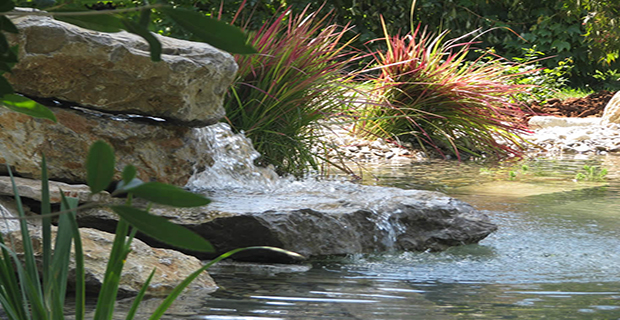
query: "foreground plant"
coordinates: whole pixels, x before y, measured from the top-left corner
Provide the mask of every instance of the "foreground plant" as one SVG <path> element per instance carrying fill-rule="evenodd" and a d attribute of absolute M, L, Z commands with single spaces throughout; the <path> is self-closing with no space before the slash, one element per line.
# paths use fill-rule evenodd
<path fill-rule="evenodd" d="M 20 219 L 23 259 L 19 258 L 18 253 L 12 245 L 7 245 L 0 236 L 2 255 L 0 262 L 0 303 L 8 318 L 13 320 L 32 319 L 64 319 L 66 294 L 72 243 L 74 248 L 76 294 L 75 299 L 75 319 L 84 319 L 85 307 L 85 285 L 84 256 L 76 216 L 77 211 L 86 207 L 93 207 L 92 203 L 78 207 L 77 199 L 65 197 L 61 189 L 62 201 L 60 212 L 51 213 L 50 197 L 45 157 L 43 157 L 42 170 L 42 201 L 41 206 L 42 234 L 41 279 L 37 265 L 37 256 L 34 251 L 29 228 L 25 213 L 13 178 L 13 189 Z M 209 199 L 174 186 L 155 182 L 143 183 L 135 178 L 136 170 L 132 165 L 123 169 L 122 178 L 112 195 L 128 193 L 126 204 L 109 207 L 120 216 L 101 289 L 98 297 L 94 319 L 112 319 L 113 313 L 124 264 L 131 249 L 131 243 L 138 230 L 161 241 L 177 247 L 204 252 L 214 252 L 210 243 L 190 230 L 170 222 L 165 218 L 153 215 L 147 211 L 131 206 L 133 196 L 139 197 L 154 203 L 178 207 L 194 207 L 209 204 Z M 91 146 L 87 162 L 87 181 L 93 195 L 106 189 L 112 181 L 114 174 L 114 155 L 111 147 L 99 140 Z M 240 251 L 252 249 L 269 249 L 296 256 L 297 254 L 280 249 L 267 247 L 250 247 L 233 250 L 220 256 L 193 273 L 175 288 L 148 319 L 159 319 L 171 304 L 188 285 L 211 265 Z M 133 319 L 156 270 L 154 269 L 136 298 L 126 318 Z M 55 243 L 52 247 L 51 216 L 59 216 Z"/>
<path fill-rule="evenodd" d="M 307 9 L 295 16 L 291 11 L 286 11 L 264 25 L 256 32 L 249 35 L 252 44 L 259 53 L 255 55 L 236 56 L 239 67 L 237 79 L 225 102 L 227 120 L 235 130 L 244 132 L 252 141 L 256 150 L 262 154 L 262 165 L 273 164 L 279 173 L 289 173 L 299 176 L 306 172 L 308 167 L 317 168 L 316 154 L 311 151 L 311 146 L 317 142 L 319 121 L 327 118 L 335 113 L 347 99 L 345 95 L 347 89 L 342 83 L 344 67 L 354 58 L 346 49 L 348 43 L 339 43 L 348 28 L 329 24 L 331 13 L 322 14 L 318 11 L 311 13 Z"/>
<path fill-rule="evenodd" d="M 419 144 L 424 149 L 430 147 L 443 157 L 451 153 L 460 159 L 463 153 L 473 156 L 501 159 L 510 156 L 521 156 L 524 151 L 524 142 L 518 135 L 526 131 L 526 127 L 520 120 L 523 113 L 518 105 L 512 102 L 511 96 L 524 90 L 525 86 L 510 83 L 506 80 L 516 75 L 506 73 L 506 65 L 495 59 L 468 62 L 466 59 L 473 43 L 465 40 L 467 36 L 446 40 L 447 32 L 436 35 L 429 34 L 419 25 L 412 33 L 404 36 L 385 36 L 387 50 L 375 52 L 376 68 L 370 69 L 380 73 L 374 80 L 375 85 L 373 93 L 377 98 L 376 105 L 366 108 L 366 120 L 357 127 L 364 134 L 400 141 L 408 141 Z"/>

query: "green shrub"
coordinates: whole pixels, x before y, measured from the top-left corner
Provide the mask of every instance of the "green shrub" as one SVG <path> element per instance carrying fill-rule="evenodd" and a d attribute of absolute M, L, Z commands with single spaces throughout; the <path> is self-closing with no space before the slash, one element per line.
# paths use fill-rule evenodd
<path fill-rule="evenodd" d="M 462 152 L 475 157 L 500 158 L 522 155 L 524 142 L 517 136 L 526 129 L 519 121 L 522 111 L 512 100 L 511 96 L 524 91 L 524 86 L 507 82 L 513 75 L 506 75 L 506 64 L 494 59 L 472 63 L 465 61 L 472 43 L 465 41 L 463 37 L 447 40 L 445 32 L 433 37 L 419 26 L 412 33 L 404 36 L 390 36 L 386 34 L 387 50 L 377 52 L 375 56 L 380 74 L 377 78 L 374 94 L 379 97 L 377 106 L 368 107 L 367 121 L 360 126 L 361 132 L 389 139 L 416 142 L 423 148 L 430 146 L 441 155 L 452 154 L 460 158 Z"/>
<path fill-rule="evenodd" d="M 338 110 L 346 99 L 347 88 L 343 84 L 344 68 L 353 57 L 347 50 L 347 43 L 339 43 L 347 28 L 328 23 L 332 13 L 311 12 L 304 11 L 297 15 L 286 11 L 264 24 L 260 30 L 250 33 L 249 37 L 252 45 L 258 50 L 259 54 L 248 56 L 237 56 L 239 70 L 236 82 L 230 91 L 225 103 L 225 107 L 228 121 L 235 130 L 244 132 L 252 141 L 254 146 L 261 154 L 260 164 L 273 164 L 279 173 L 288 173 L 299 176 L 305 173 L 309 168 L 317 168 L 317 155 L 311 151 L 311 146 L 317 141 L 319 121 L 328 117 Z"/>
<path fill-rule="evenodd" d="M 546 55 L 542 52 L 536 50 L 536 45 L 532 48 L 523 48 L 523 57 L 514 57 L 512 60 L 516 62 L 509 65 L 506 69 L 506 74 L 514 75 L 509 81 L 510 83 L 528 86 L 525 92 L 514 95 L 519 101 L 526 102 L 530 100 L 541 102 L 551 98 L 556 97 L 561 90 L 565 89 L 569 81 L 570 72 L 574 67 L 570 58 L 561 61 L 553 68 L 546 68 L 541 65 L 541 61 L 546 60 Z"/>

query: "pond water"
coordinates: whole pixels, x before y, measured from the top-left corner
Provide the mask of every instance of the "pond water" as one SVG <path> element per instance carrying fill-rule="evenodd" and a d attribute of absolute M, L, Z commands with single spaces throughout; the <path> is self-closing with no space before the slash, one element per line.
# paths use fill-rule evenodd
<path fill-rule="evenodd" d="M 333 258 L 312 262 L 308 271 L 302 272 L 283 267 L 267 271 L 255 268 L 226 272 L 226 268 L 212 274 L 221 289 L 207 296 L 187 296 L 172 309 L 166 319 L 251 319 L 264 320 L 287 319 L 611 319 L 620 319 L 620 157 L 607 156 L 584 159 L 536 160 L 510 167 L 489 168 L 480 165 L 443 162 L 368 166 L 364 176 L 364 183 L 416 189 L 437 190 L 466 201 L 488 214 L 500 229 L 478 244 L 452 248 L 444 252 L 401 252 Z M 572 181 L 579 172 L 585 175 L 584 165 L 609 169 L 604 181 Z"/>

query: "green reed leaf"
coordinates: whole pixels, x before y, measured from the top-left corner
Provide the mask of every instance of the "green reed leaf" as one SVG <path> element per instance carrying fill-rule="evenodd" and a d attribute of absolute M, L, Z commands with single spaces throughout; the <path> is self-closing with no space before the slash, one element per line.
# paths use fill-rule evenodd
<path fill-rule="evenodd" d="M 132 165 L 126 165 L 123 170 L 122 174 L 122 178 L 125 186 L 126 185 L 127 185 L 136 177 L 137 171 L 136 167 Z"/>
<path fill-rule="evenodd" d="M 44 106 L 28 98 L 19 95 L 13 94 L 7 94 L 2 97 L 2 104 L 6 107 L 14 111 L 28 115 L 37 118 L 41 118 L 50 120 L 54 122 L 58 122 L 54 114 L 51 110 Z M 0 82 L 4 78 L 0 77 Z"/>
<path fill-rule="evenodd" d="M 176 23 L 191 33 L 201 41 L 205 42 L 217 48 L 231 53 L 244 54 L 252 54 L 257 52 L 252 46 L 248 44 L 246 35 L 238 28 L 221 21 L 208 17 L 201 13 L 191 10 L 176 8 L 161 8 L 160 10 Z"/>
<path fill-rule="evenodd" d="M 93 194 L 100 192 L 106 189 L 113 179 L 115 162 L 114 152 L 111 146 L 104 142 L 105 141 L 98 140 L 91 145 L 87 159 L 86 167 L 87 169 L 87 182 Z"/>
<path fill-rule="evenodd" d="M 210 200 L 204 196 L 187 191 L 175 186 L 157 182 L 148 182 L 137 186 L 137 187 L 126 189 L 126 191 L 132 193 L 136 196 L 155 203 L 177 207 L 194 207 L 203 206 L 209 204 Z"/>
<path fill-rule="evenodd" d="M 197 234 L 184 227 L 173 223 L 162 217 L 153 215 L 145 211 L 129 206 L 111 206 L 112 210 L 134 227 L 145 234 L 158 240 L 176 247 L 203 252 L 212 252 L 215 250 L 209 242 Z"/>
<path fill-rule="evenodd" d="M 146 27 L 127 19 L 123 19 L 122 22 L 123 25 L 128 32 L 133 33 L 142 37 L 149 44 L 151 60 L 156 62 L 161 60 L 162 45 L 156 37 Z"/>

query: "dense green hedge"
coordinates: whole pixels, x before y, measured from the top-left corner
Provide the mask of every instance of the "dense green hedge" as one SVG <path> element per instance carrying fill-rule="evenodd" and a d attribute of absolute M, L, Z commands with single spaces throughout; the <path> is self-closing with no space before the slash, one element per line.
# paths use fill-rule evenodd
<path fill-rule="evenodd" d="M 594 49 L 584 36 L 586 29 L 583 23 L 583 17 L 588 13 L 568 7 L 565 1 L 554 0 L 550 1 L 530 0 L 513 1 L 509 0 L 490 1 L 484 0 L 417 0 L 413 24 L 421 23 L 433 30 L 451 30 L 452 37 L 468 33 L 478 28 L 488 30 L 477 39 L 482 42 L 477 46 L 483 48 L 494 47 L 498 54 L 507 58 L 523 56 L 523 49 L 532 47 L 554 57 L 541 62 L 545 67 L 556 67 L 558 62 L 570 58 L 575 65 L 572 76 L 573 85 L 594 84 L 595 80 L 591 76 L 598 70 L 620 68 L 618 64 L 607 65 L 600 63 L 609 53 Z M 324 10 L 335 10 L 338 24 L 350 23 L 355 25 L 354 33 L 360 37 L 354 44 L 359 48 L 369 47 L 373 49 L 383 44 L 379 41 L 368 42 L 383 36 L 380 20 L 381 15 L 387 20 L 389 30 L 392 34 L 409 31 L 411 25 L 410 14 L 411 2 L 400 0 L 332 0 L 324 4 Z M 256 29 L 284 6 L 290 6 L 294 11 L 299 12 L 309 5 L 313 11 L 321 7 L 321 2 L 306 0 L 248 0 L 237 21 L 249 21 L 248 29 Z M 216 15 L 220 12 L 221 1 L 199 1 L 179 0 L 174 3 L 183 6 L 194 6 L 202 11 Z M 239 0 L 225 1 L 221 11 L 223 20 L 231 21 L 243 1 Z M 179 36 L 173 27 L 163 32 Z M 163 20 L 161 26 L 172 26 Z"/>

